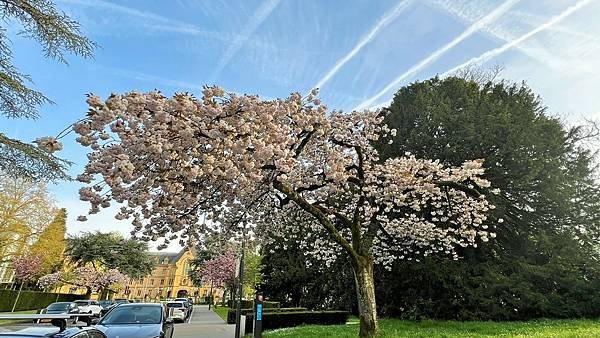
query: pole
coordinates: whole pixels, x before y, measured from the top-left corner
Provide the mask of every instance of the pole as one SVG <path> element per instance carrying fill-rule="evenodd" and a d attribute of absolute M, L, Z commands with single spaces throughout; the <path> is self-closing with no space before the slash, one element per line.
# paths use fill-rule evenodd
<path fill-rule="evenodd" d="M 243 282 L 244 260 L 245 242 L 243 238 L 242 241 L 241 250 L 241 254 L 239 270 L 238 301 L 237 305 L 236 314 L 236 319 L 235 338 L 240 338 L 241 318 L 241 305 L 243 289 Z"/>
<path fill-rule="evenodd" d="M 14 312 L 19 299 L 20 295 L 24 282 L 22 281 L 20 285 L 19 291 L 16 298 L 12 308 L 11 312 Z"/>
<path fill-rule="evenodd" d="M 254 302 L 254 330 L 253 337 L 256 338 L 262 338 L 262 326 L 263 304 L 263 294 L 260 292 L 256 292 L 256 294 Z"/>
<path fill-rule="evenodd" d="M 211 285 L 209 295 L 209 304 L 208 309 L 211 310 L 211 305 L 213 301 L 212 297 L 213 283 L 211 280 Z"/>

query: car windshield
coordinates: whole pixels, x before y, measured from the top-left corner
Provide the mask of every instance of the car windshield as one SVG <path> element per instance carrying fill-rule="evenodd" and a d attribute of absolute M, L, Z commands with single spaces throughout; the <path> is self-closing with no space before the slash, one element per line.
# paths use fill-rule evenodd
<path fill-rule="evenodd" d="M 116 300 L 115 302 L 118 304 L 121 304 L 130 303 L 126 300 Z"/>
<path fill-rule="evenodd" d="M 65 310 L 69 309 L 69 304 L 71 303 L 52 303 L 54 304 L 50 304 L 47 308 L 47 310 Z"/>
<path fill-rule="evenodd" d="M 174 308 L 179 308 L 183 307 L 183 304 L 181 303 L 167 303 L 167 307 Z"/>
<path fill-rule="evenodd" d="M 131 324 L 157 324 L 161 323 L 161 307 L 157 306 L 146 306 L 143 305 L 139 306 L 120 306 L 115 308 L 111 311 L 101 320 L 100 325 Z"/>
<path fill-rule="evenodd" d="M 104 307 L 107 306 L 108 306 L 112 305 L 112 301 L 104 300 L 106 301 L 99 301 L 99 304 Z"/>

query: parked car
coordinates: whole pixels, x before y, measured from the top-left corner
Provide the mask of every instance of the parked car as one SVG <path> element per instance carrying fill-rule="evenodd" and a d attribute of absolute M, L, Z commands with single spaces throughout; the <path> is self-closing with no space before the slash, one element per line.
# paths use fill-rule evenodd
<path fill-rule="evenodd" d="M 192 306 L 192 303 L 187 299 L 189 298 L 177 298 L 172 301 L 176 301 L 183 302 L 187 309 L 190 310 L 191 310 Z"/>
<path fill-rule="evenodd" d="M 189 313 L 189 309 L 185 306 L 184 302 L 180 301 L 169 301 L 165 303 L 167 312 L 169 316 L 173 318 L 173 320 L 184 321 L 188 318 Z"/>
<path fill-rule="evenodd" d="M 131 303 L 118 305 L 99 320 L 93 320 L 96 324 L 95 327 L 109 337 L 130 338 L 153 338 L 157 337 L 172 338 L 174 329 L 173 318 L 168 317 L 162 304 L 156 303 Z"/>
<path fill-rule="evenodd" d="M 101 311 L 101 315 L 103 316 L 115 306 L 118 304 L 115 301 L 111 300 L 101 300 L 99 301 L 98 302 L 101 307 L 102 307 Z"/>
<path fill-rule="evenodd" d="M 33 338 L 37 337 L 54 338 L 108 338 L 104 333 L 97 329 L 92 327 L 71 327 L 67 328 L 63 331 L 59 331 L 59 329 L 47 326 L 34 326 L 11 332 L 0 332 L 0 338 Z"/>
<path fill-rule="evenodd" d="M 17 320 L 31 320 L 39 322 L 42 321 L 44 322 L 49 321 L 53 326 L 46 324 L 36 324 L 25 326 L 3 326 L 0 330 L 0 338 L 33 338 L 37 337 L 56 338 L 108 338 L 103 332 L 92 327 L 68 327 L 67 322 L 74 314 L 56 313 L 52 314 L 44 313 L 42 314 L 0 314 L 0 319 Z M 12 331 L 7 331 L 11 329 L 12 327 Z"/>
<path fill-rule="evenodd" d="M 41 311 L 44 314 L 73 314 L 80 313 L 78 306 L 75 302 L 56 302 L 51 304 Z M 72 323 L 76 323 L 78 320 L 75 316 L 72 320 Z"/>
<path fill-rule="evenodd" d="M 102 311 L 102 308 L 97 301 L 91 300 L 78 300 L 74 302 L 78 307 L 80 313 L 87 313 L 91 314 L 95 316 L 100 316 Z"/>

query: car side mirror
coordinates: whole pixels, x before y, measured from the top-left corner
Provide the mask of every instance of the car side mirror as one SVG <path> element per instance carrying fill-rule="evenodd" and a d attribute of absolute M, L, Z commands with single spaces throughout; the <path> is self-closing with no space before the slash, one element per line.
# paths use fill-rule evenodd
<path fill-rule="evenodd" d="M 100 322 L 100 318 L 95 318 L 91 319 L 91 325 L 96 325 Z"/>
<path fill-rule="evenodd" d="M 172 317 L 168 317 L 165 319 L 165 323 L 168 324 L 172 324 L 174 323 L 174 319 Z"/>

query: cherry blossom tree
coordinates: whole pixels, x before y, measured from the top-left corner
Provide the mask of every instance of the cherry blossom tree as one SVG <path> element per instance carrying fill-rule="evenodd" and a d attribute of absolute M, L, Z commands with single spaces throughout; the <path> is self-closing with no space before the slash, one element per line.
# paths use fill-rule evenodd
<path fill-rule="evenodd" d="M 116 269 L 111 269 L 104 271 L 98 271 L 91 267 L 83 266 L 75 269 L 69 272 L 59 272 L 46 275 L 40 278 L 37 283 L 40 288 L 48 290 L 53 288 L 61 284 L 68 284 L 86 288 L 86 294 L 89 298 L 92 292 L 98 292 L 109 289 L 117 285 L 123 285 L 129 282 L 129 278 Z"/>
<path fill-rule="evenodd" d="M 235 275 L 236 256 L 232 249 L 213 258 L 205 262 L 201 269 L 201 272 L 203 281 L 210 283 L 217 287 L 221 287 L 233 283 Z"/>
<path fill-rule="evenodd" d="M 32 281 L 39 275 L 43 268 L 43 257 L 36 255 L 24 255 L 13 258 L 13 267 L 15 278 L 21 282 L 18 293 L 12 308 L 13 313 L 20 297 L 20 296 L 24 283 Z"/>
<path fill-rule="evenodd" d="M 40 273 L 42 269 L 43 262 L 43 258 L 38 255 L 23 255 L 14 258 L 12 262 L 15 275 L 16 279 L 22 282 L 26 282 L 34 280 Z"/>
<path fill-rule="evenodd" d="M 88 185 L 80 190 L 80 199 L 90 202 L 92 214 L 110 206 L 112 202 L 122 203 L 117 219 L 132 219 L 133 234 L 147 240 L 182 241 L 212 232 L 249 233 L 262 240 L 282 236 L 297 238 L 308 253 L 329 263 L 341 255 L 347 255 L 354 270 L 359 308 L 361 337 L 374 337 L 378 331 L 373 274 L 373 263 L 389 264 L 397 259 L 411 259 L 439 253 L 458 257 L 456 247 L 474 246 L 495 236 L 493 232 L 482 224 L 491 205 L 486 198 L 490 183 L 483 177 L 482 159 L 469 160 L 459 167 L 447 167 L 434 160 L 418 159 L 411 155 L 381 161 L 373 145 L 374 141 L 388 139 L 396 133 L 382 123 L 386 111 L 330 112 L 316 97 L 316 90 L 304 98 L 295 93 L 284 99 L 264 101 L 257 96 L 226 93 L 218 87 L 206 87 L 201 98 L 179 93 L 168 99 L 159 92 L 114 94 L 104 101 L 91 94 L 88 98 L 89 110 L 85 119 L 72 125 L 79 143 L 91 149 L 86 166 L 78 180 Z M 61 148 L 57 140 L 49 138 L 39 143 L 51 151 Z M 302 223 L 282 222 L 293 214 L 303 214 Z M 206 222 L 199 222 L 200 216 L 208 218 Z"/>
<path fill-rule="evenodd" d="M 234 250 L 229 249 L 224 252 L 206 261 L 200 268 L 200 274 L 203 282 L 211 285 L 210 294 L 212 298 L 212 287 L 223 287 L 226 289 L 233 290 L 235 286 L 235 278 L 236 256 Z M 223 295 L 223 301 L 225 301 L 225 295 Z M 230 294 L 234 294 L 232 290 Z"/>

